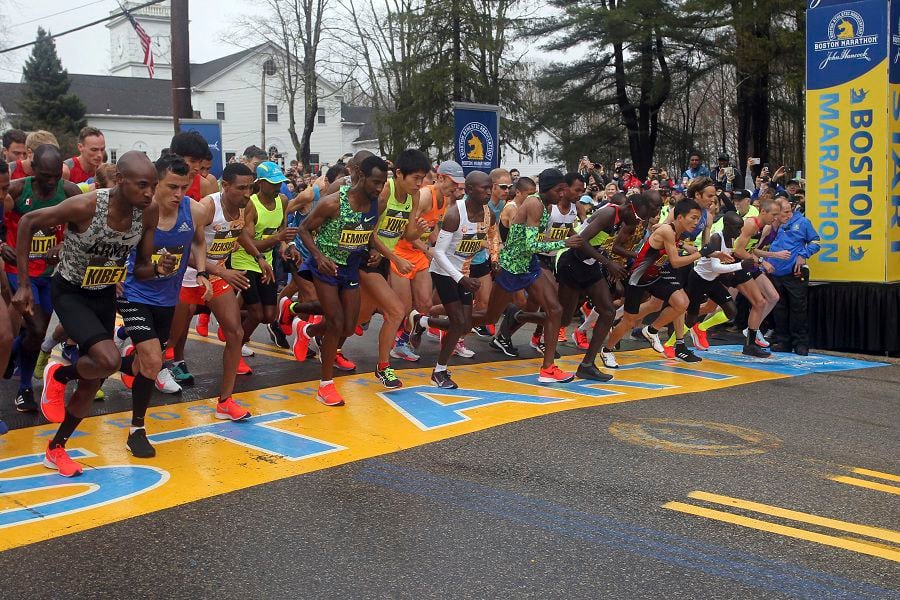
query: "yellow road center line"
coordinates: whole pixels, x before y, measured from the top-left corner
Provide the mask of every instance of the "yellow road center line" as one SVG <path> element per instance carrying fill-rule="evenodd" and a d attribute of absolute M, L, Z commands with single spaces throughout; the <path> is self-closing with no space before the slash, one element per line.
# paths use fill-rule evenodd
<path fill-rule="evenodd" d="M 251 342 L 251 344 L 257 354 L 288 360 L 295 361 L 293 354 L 285 350 L 281 352 L 276 352 L 264 349 L 258 347 L 255 342 Z M 219 338 L 211 339 L 189 333 L 187 338 L 189 339 L 223 347 L 226 344 L 217 339 Z"/>
<path fill-rule="evenodd" d="M 709 502 L 792 520 L 880 539 L 891 542 L 900 543 L 900 532 L 887 529 L 852 523 L 755 502 L 699 491 L 694 491 L 687 495 L 692 498 Z"/>
<path fill-rule="evenodd" d="M 856 478 L 847 476 L 833 476 L 828 479 L 838 482 L 878 491 L 900 495 L 900 487 Z"/>
<path fill-rule="evenodd" d="M 900 483 L 900 476 L 868 469 L 860 468 L 855 468 L 851 470 L 857 474 L 877 478 L 883 479 Z"/>
<path fill-rule="evenodd" d="M 730 513 L 679 502 L 668 502 L 662 507 L 684 513 L 707 518 L 758 530 L 777 534 L 847 550 L 896 562 L 900 562 L 900 551 L 887 549 L 867 543 L 863 543 L 783 525 L 771 523 L 764 521 Z"/>

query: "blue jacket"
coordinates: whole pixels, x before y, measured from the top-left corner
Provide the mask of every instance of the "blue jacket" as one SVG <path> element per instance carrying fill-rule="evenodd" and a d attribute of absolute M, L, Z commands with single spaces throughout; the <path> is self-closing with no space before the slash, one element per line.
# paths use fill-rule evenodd
<path fill-rule="evenodd" d="M 691 180 L 697 177 L 711 177 L 711 174 L 708 168 L 704 165 L 700 165 L 696 170 L 687 169 L 682 173 L 682 178 L 686 177 Z"/>
<path fill-rule="evenodd" d="M 785 276 L 791 274 L 797 257 L 801 256 L 807 259 L 819 251 L 820 247 L 818 243 L 819 236 L 810 221 L 802 213 L 794 212 L 792 218 L 785 224 L 780 227 L 769 249 L 772 252 L 787 250 L 791 252 L 791 258 L 787 260 L 772 258 L 766 259 L 774 268 L 774 276 Z"/>

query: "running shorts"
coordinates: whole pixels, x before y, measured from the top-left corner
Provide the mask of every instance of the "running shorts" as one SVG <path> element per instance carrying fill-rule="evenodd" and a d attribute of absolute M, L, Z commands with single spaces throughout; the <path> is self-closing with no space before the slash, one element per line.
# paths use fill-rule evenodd
<path fill-rule="evenodd" d="M 514 293 L 527 288 L 541 275 L 541 267 L 538 259 L 536 255 L 532 255 L 531 261 L 529 265 L 529 269 L 525 272 L 520 274 L 514 274 L 510 273 L 504 269 L 501 269 L 495 278 L 495 283 L 509 293 Z"/>
<path fill-rule="evenodd" d="M 536 254 L 535 256 L 538 258 L 539 263 L 541 267 L 550 271 L 553 272 L 553 267 L 555 260 L 555 255 Z"/>
<path fill-rule="evenodd" d="M 412 263 L 413 267 L 411 271 L 406 274 L 402 274 L 397 271 L 396 266 L 391 264 L 391 270 L 396 274 L 401 277 L 411 280 L 415 277 L 418 272 L 429 270 L 430 262 L 425 253 L 417 249 L 410 250 L 399 244 L 394 249 L 395 255 Z"/>
<path fill-rule="evenodd" d="M 112 340 L 117 310 L 116 301 L 116 286 L 112 285 L 98 290 L 86 290 L 65 280 L 61 275 L 57 274 L 52 277 L 51 286 L 51 299 L 60 322 L 69 337 L 77 343 L 80 353 L 85 354 L 95 344 L 104 340 Z"/>
<path fill-rule="evenodd" d="M 33 301 L 35 305 L 40 306 L 43 311 L 49 316 L 53 314 L 53 303 L 51 297 L 51 283 L 52 277 L 47 276 L 30 278 L 30 286 L 32 291 Z M 18 289 L 18 274 L 7 273 L 7 278 L 13 295 Z"/>
<path fill-rule="evenodd" d="M 486 276 L 490 274 L 492 269 L 491 265 L 492 264 L 488 261 L 482 263 L 470 265 L 469 277 L 474 279 L 478 279 L 482 277 Z"/>
<path fill-rule="evenodd" d="M 182 286 L 179 299 L 181 303 L 190 305 L 205 306 L 206 304 L 203 298 L 205 291 L 204 286 L 193 286 L 195 287 Z M 233 288 L 223 279 L 216 279 L 211 282 L 213 293 L 213 298 L 219 297 Z"/>
<path fill-rule="evenodd" d="M 588 265 L 573 252 L 561 252 L 557 257 L 555 263 L 555 273 L 557 281 L 561 284 L 577 290 L 586 290 L 599 281 L 606 279 L 607 273 L 603 265 L 597 262 Z"/>
<path fill-rule="evenodd" d="M 358 289 L 359 285 L 359 281 L 360 259 L 350 259 L 350 264 L 346 265 L 337 265 L 337 271 L 336 276 L 327 275 L 319 271 L 314 258 L 310 256 L 301 266 L 299 273 L 300 275 L 310 281 L 317 279 L 323 282 L 336 287 L 340 290 L 349 289 Z"/>
<path fill-rule="evenodd" d="M 709 281 L 700 276 L 696 272 L 692 272 L 689 276 L 688 283 L 686 289 L 689 299 L 689 306 L 687 312 L 693 315 L 699 314 L 700 307 L 708 298 L 714 301 L 717 305 L 722 306 L 733 300 L 725 284 L 719 278 Z"/>
<path fill-rule="evenodd" d="M 168 340 L 174 313 L 174 307 L 160 306 L 142 303 L 130 302 L 123 296 L 117 299 L 118 311 L 122 316 L 126 332 L 135 345 L 154 339 L 158 339 L 162 347 Z"/>
<path fill-rule="evenodd" d="M 389 275 L 391 264 L 389 260 L 383 257 L 381 261 L 375 267 L 370 267 L 367 265 L 362 265 L 359 270 L 366 273 L 376 273 L 382 276 L 385 280 L 389 280 Z"/>
<path fill-rule="evenodd" d="M 431 275 L 434 286 L 443 305 L 455 302 L 460 302 L 464 305 L 469 306 L 473 305 L 473 293 L 455 281 L 449 276 L 439 274 L 432 272 Z"/>
<path fill-rule="evenodd" d="M 261 304 L 264 306 L 275 306 L 277 303 L 278 290 L 276 281 L 272 281 L 265 283 L 262 282 L 263 274 L 248 270 L 245 274 L 250 284 L 248 288 L 240 292 L 245 305 L 250 305 Z"/>
<path fill-rule="evenodd" d="M 674 272 L 667 268 L 660 269 L 660 277 L 646 285 L 636 286 L 626 283 L 625 286 L 624 309 L 627 314 L 638 314 L 645 292 L 653 296 L 666 302 L 677 291 L 683 289 Z"/>
<path fill-rule="evenodd" d="M 727 287 L 735 287 L 749 281 L 754 278 L 753 272 L 742 269 L 741 270 L 731 273 L 720 275 L 719 280 Z"/>

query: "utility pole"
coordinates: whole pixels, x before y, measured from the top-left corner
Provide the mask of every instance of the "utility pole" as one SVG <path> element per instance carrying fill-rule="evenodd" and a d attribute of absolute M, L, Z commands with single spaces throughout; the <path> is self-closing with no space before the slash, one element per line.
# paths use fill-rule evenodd
<path fill-rule="evenodd" d="M 189 24 L 189 13 L 188 0 L 171 0 L 171 31 L 172 97 L 172 113 L 175 133 L 180 132 L 180 119 L 188 119 L 193 117 L 191 98 Z"/>
<path fill-rule="evenodd" d="M 260 148 L 268 152 L 266 145 L 266 126 L 267 118 L 266 95 L 266 81 L 267 75 L 266 71 L 267 67 L 265 61 L 262 66 L 261 85 L 261 144 Z"/>

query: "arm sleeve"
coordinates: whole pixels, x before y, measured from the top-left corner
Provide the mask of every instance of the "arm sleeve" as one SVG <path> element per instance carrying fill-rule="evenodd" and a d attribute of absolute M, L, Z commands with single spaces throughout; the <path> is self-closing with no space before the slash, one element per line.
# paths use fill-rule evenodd
<path fill-rule="evenodd" d="M 710 258 L 710 267 L 713 272 L 719 274 L 735 272 L 741 270 L 742 266 L 740 262 L 729 264 L 724 264 L 717 258 Z"/>
<path fill-rule="evenodd" d="M 457 282 L 464 276 L 452 263 L 447 256 L 452 250 L 451 246 L 452 244 L 453 233 L 441 230 L 436 241 L 433 259 L 437 264 Z"/>
<path fill-rule="evenodd" d="M 565 247 L 565 242 L 561 240 L 560 241 L 542 242 L 538 241 L 539 231 L 539 227 L 525 227 L 525 233 L 526 237 L 525 242 L 525 248 L 532 253 L 552 252 L 561 249 Z"/>

